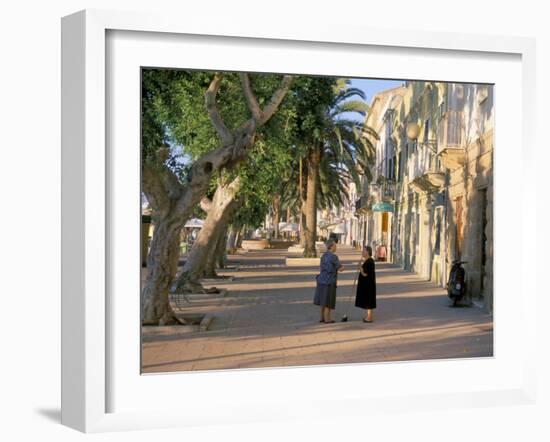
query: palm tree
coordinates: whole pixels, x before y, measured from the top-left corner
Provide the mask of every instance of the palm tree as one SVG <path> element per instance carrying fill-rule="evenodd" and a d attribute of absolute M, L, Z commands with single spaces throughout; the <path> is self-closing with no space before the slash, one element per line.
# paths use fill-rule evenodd
<path fill-rule="evenodd" d="M 305 159 L 307 171 L 307 188 L 304 203 L 304 210 L 306 220 L 304 257 L 316 257 L 315 245 L 317 226 L 317 208 L 329 205 L 342 205 L 348 198 L 347 183 L 351 180 L 359 186 L 359 175 L 362 171 L 368 177 L 370 166 L 374 161 L 375 149 L 367 134 L 377 139 L 376 131 L 353 119 L 351 115 L 359 115 L 364 117 L 368 109 L 363 91 L 356 88 L 348 87 L 350 80 L 339 80 L 335 86 L 333 100 L 325 111 L 324 116 L 317 140 L 308 147 Z"/>

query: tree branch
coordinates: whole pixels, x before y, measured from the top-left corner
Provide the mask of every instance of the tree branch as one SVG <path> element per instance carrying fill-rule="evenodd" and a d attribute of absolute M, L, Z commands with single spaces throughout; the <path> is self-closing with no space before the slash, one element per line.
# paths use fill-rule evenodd
<path fill-rule="evenodd" d="M 290 86 L 293 77 L 285 75 L 279 88 L 275 91 L 264 113 L 262 112 L 252 91 L 248 74 L 240 74 L 246 101 L 254 116 L 240 125 L 236 130 L 230 131 L 225 125 L 216 106 L 216 95 L 219 89 L 222 76 L 218 72 L 214 77 L 205 95 L 205 102 L 210 119 L 222 142 L 220 146 L 215 149 L 204 154 L 195 161 L 188 176 L 188 186 L 181 192 L 182 196 L 177 206 L 184 207 L 188 199 L 192 200 L 191 194 L 205 194 L 212 173 L 223 168 L 230 167 L 243 160 L 249 147 L 253 144 L 259 123 L 264 124 L 275 112 L 282 101 Z M 191 201 L 194 206 L 199 201 Z M 188 187 L 193 192 L 187 192 Z"/>
<path fill-rule="evenodd" d="M 212 201 L 208 198 L 207 197 L 203 197 L 200 202 L 200 205 L 201 209 L 207 213 L 209 212 L 212 206 Z"/>
<path fill-rule="evenodd" d="M 241 184 L 240 176 L 237 176 L 231 183 L 226 186 L 226 189 L 233 195 L 234 195 L 240 190 Z"/>
<path fill-rule="evenodd" d="M 284 75 L 280 85 L 273 95 L 269 103 L 265 108 L 262 113 L 262 117 L 259 122 L 259 126 L 265 124 L 272 116 L 276 111 L 280 105 L 287 93 L 294 78 L 293 76 L 289 75 Z"/>
<path fill-rule="evenodd" d="M 162 181 L 168 195 L 169 199 L 178 199 L 181 195 L 183 191 L 183 187 L 180 182 L 177 176 L 170 170 L 165 167 L 163 167 L 161 175 Z"/>
<path fill-rule="evenodd" d="M 294 77 L 290 75 L 284 75 L 279 88 L 274 92 L 268 105 L 262 110 L 259 105 L 251 86 L 249 75 L 245 73 L 240 74 L 243 90 L 247 104 L 253 118 L 256 122 L 257 126 L 261 126 L 267 122 L 277 110 L 289 89 Z"/>
<path fill-rule="evenodd" d="M 233 143 L 233 136 L 230 130 L 226 126 L 219 112 L 216 102 L 216 98 L 222 78 L 222 74 L 216 73 L 205 94 L 205 105 L 213 127 L 221 140 L 223 145 L 227 145 Z"/>
<path fill-rule="evenodd" d="M 142 167 L 142 190 L 145 194 L 154 214 L 163 217 L 166 215 L 170 207 L 170 198 L 162 181 L 161 172 L 156 168 L 144 161 Z"/>
<path fill-rule="evenodd" d="M 241 73 L 240 76 L 243 90 L 248 107 L 251 113 L 254 120 L 258 123 L 262 118 L 262 111 L 258 103 L 250 83 L 250 78 L 248 73 Z"/>

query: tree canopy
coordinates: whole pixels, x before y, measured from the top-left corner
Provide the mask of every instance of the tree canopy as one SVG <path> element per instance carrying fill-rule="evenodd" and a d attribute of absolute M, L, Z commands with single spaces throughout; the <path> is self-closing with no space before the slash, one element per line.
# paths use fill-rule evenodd
<path fill-rule="evenodd" d="M 258 130 L 254 145 L 246 160 L 235 169 L 228 172 L 222 170 L 212 176 L 209 195 L 213 193 L 219 180 L 227 181 L 233 179 L 237 174 L 241 176 L 241 194 L 245 196 L 244 203 L 235 218 L 240 222 L 256 227 L 263 221 L 273 195 L 285 193 L 287 202 L 298 198 L 298 164 L 308 147 L 316 144 L 323 152 L 320 170 L 319 208 L 342 203 L 347 197 L 345 180 L 358 178 L 355 164 L 365 167 L 372 155 L 372 148 L 367 144 L 357 148 L 357 140 L 368 143 L 361 135 L 361 124 L 345 117 L 351 112 L 363 114 L 368 110 L 361 91 L 348 87 L 346 80 L 320 76 L 297 76 L 286 98 L 268 123 Z M 194 159 L 218 146 L 219 139 L 205 110 L 205 93 L 213 77 L 213 72 L 164 69 L 142 69 L 142 160 L 147 161 L 158 161 L 158 148 L 164 145 L 167 157 L 161 159 L 183 182 Z M 229 128 L 233 128 L 250 116 L 238 73 L 224 73 L 218 93 L 217 102 L 220 113 Z M 250 80 L 259 104 L 263 107 L 279 84 L 281 76 L 276 74 L 252 74 Z"/>

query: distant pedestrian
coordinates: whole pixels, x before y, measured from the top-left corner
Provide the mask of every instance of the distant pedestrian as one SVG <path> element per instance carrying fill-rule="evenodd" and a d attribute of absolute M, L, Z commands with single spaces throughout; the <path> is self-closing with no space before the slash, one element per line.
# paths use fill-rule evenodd
<path fill-rule="evenodd" d="M 321 312 L 320 322 L 329 323 L 334 323 L 335 321 L 331 319 L 331 310 L 335 309 L 336 296 L 337 274 L 344 270 L 336 253 L 336 242 L 329 239 L 326 243 L 327 250 L 322 256 L 320 262 L 320 272 L 316 279 L 317 283 L 314 298 L 314 304 L 321 307 Z"/>
<path fill-rule="evenodd" d="M 368 246 L 363 247 L 362 262 L 360 266 L 358 280 L 356 295 L 355 306 L 366 310 L 366 317 L 363 317 L 363 321 L 368 323 L 373 322 L 373 311 L 376 307 L 376 289 L 375 264 L 372 255 L 372 248 Z"/>

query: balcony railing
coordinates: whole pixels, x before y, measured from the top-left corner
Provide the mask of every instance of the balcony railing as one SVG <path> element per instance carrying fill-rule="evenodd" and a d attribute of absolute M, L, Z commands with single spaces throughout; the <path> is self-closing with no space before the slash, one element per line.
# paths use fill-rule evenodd
<path fill-rule="evenodd" d="M 466 160 L 466 135 L 464 117 L 464 112 L 449 110 L 440 122 L 438 128 L 438 157 L 444 167 L 453 170 L 464 165 Z"/>
<path fill-rule="evenodd" d="M 413 191 L 422 193 L 438 191 L 445 183 L 445 174 L 443 170 L 439 156 L 436 154 L 437 150 L 435 143 L 425 143 L 418 146 L 417 151 L 414 152 L 408 160 L 408 182 L 410 187 Z"/>
<path fill-rule="evenodd" d="M 380 186 L 379 194 L 380 198 L 380 201 L 384 201 L 389 202 L 394 200 L 395 196 L 395 182 L 385 181 Z"/>
<path fill-rule="evenodd" d="M 355 207 L 356 211 L 357 212 L 363 209 L 367 209 L 368 207 L 369 198 L 368 195 L 363 195 L 357 199 L 355 203 Z"/>
<path fill-rule="evenodd" d="M 442 172 L 440 163 L 434 151 L 435 149 L 429 144 L 420 144 L 415 152 L 409 157 L 407 167 L 409 182 L 429 172 Z"/>
<path fill-rule="evenodd" d="M 439 151 L 448 148 L 455 148 L 464 147 L 465 136 L 464 123 L 464 114 L 460 111 L 448 110 L 438 124 L 438 141 Z"/>

